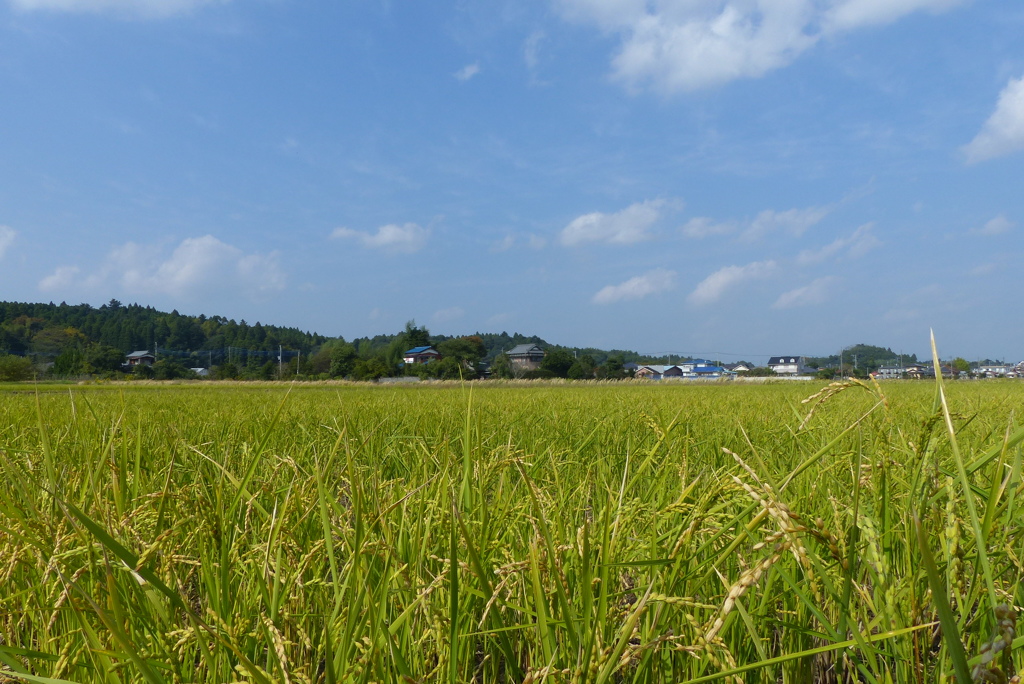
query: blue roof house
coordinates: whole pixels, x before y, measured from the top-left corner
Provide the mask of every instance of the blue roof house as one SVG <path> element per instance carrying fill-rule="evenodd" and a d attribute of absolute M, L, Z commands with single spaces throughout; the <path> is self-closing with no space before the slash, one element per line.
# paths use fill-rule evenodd
<path fill-rule="evenodd" d="M 441 354 L 431 346 L 419 346 L 406 351 L 403 355 L 403 360 L 406 365 L 420 364 L 424 364 L 441 358 Z"/>

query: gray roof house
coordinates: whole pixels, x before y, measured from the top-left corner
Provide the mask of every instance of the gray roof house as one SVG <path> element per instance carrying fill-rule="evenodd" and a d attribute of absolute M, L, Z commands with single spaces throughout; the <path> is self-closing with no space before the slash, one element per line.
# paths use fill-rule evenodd
<path fill-rule="evenodd" d="M 129 366 L 146 365 L 151 365 L 156 361 L 156 356 L 146 350 L 141 350 L 130 353 L 126 357 Z"/>
<path fill-rule="evenodd" d="M 518 372 L 524 372 L 538 369 L 545 355 L 545 351 L 537 344 L 530 343 L 517 345 L 506 353 L 511 361 L 513 369 Z"/>

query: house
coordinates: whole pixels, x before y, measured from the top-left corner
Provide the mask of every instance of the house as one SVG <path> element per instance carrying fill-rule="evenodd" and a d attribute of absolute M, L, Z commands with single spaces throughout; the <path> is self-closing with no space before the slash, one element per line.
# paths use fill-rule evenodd
<path fill-rule="evenodd" d="M 694 366 L 692 373 L 694 377 L 703 378 L 717 378 L 721 377 L 726 373 L 726 369 L 717 365 L 703 364 Z"/>
<path fill-rule="evenodd" d="M 151 366 L 155 363 L 156 359 L 155 354 L 151 354 L 148 350 L 134 351 L 126 357 L 129 366 L 133 367 L 142 365 Z"/>
<path fill-rule="evenodd" d="M 506 353 L 509 358 L 513 369 L 517 373 L 526 372 L 539 369 L 541 362 L 545 355 L 545 351 L 537 344 L 528 343 L 515 346 Z"/>
<path fill-rule="evenodd" d="M 1004 364 L 988 364 L 986 365 L 979 365 L 976 371 L 979 375 L 986 377 L 1004 377 L 1010 372 L 1012 367 Z"/>
<path fill-rule="evenodd" d="M 419 346 L 406 351 L 403 355 L 403 360 L 406 365 L 425 364 L 431 361 L 439 360 L 441 356 L 439 352 L 431 346 Z"/>
<path fill-rule="evenodd" d="M 927 366 L 920 364 L 909 364 L 904 369 L 906 376 L 913 379 L 920 379 L 924 377 L 928 374 L 929 370 Z M 929 374 L 934 378 L 934 373 L 933 371 Z"/>
<path fill-rule="evenodd" d="M 778 356 L 769 358 L 767 366 L 780 375 L 796 375 L 813 373 L 815 370 L 807 366 L 805 357 L 799 356 Z"/>
<path fill-rule="evenodd" d="M 646 365 L 638 368 L 635 373 L 635 377 L 653 380 L 658 380 L 684 377 L 684 372 L 680 366 L 672 365 Z"/>
<path fill-rule="evenodd" d="M 884 365 L 880 366 L 874 375 L 879 379 L 901 379 L 908 370 L 899 364 L 892 364 L 890 365 Z"/>
<path fill-rule="evenodd" d="M 737 373 L 744 372 L 748 372 L 754 368 L 753 364 L 748 364 L 744 362 L 733 364 L 726 364 L 723 368 L 727 371 Z"/>

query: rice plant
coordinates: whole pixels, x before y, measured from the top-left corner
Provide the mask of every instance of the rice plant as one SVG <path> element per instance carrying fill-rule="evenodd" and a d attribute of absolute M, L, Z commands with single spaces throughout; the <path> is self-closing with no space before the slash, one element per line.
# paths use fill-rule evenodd
<path fill-rule="evenodd" d="M 878 385 L 852 382 L 822 386 L 650 386 L 603 384 L 462 387 L 236 386 L 229 385 L 19 389 L 0 398 L 0 680 L 39 682 L 873 682 L 1010 681 L 1024 664 L 1015 620 L 1022 601 L 1022 441 L 1015 411 L 1024 397 L 1024 386 L 1012 382 Z"/>

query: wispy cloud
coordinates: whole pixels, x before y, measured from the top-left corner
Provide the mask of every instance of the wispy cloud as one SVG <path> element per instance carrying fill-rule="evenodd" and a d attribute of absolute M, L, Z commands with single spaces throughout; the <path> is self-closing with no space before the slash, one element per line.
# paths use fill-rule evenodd
<path fill-rule="evenodd" d="M 976 277 L 983 277 L 991 274 L 997 271 L 999 264 L 992 262 L 988 262 L 974 267 L 968 271 L 968 275 Z"/>
<path fill-rule="evenodd" d="M 0 259 L 3 259 L 9 248 L 13 245 L 17 232 L 7 226 L 0 225 Z"/>
<path fill-rule="evenodd" d="M 700 239 L 717 235 L 724 235 L 732 233 L 738 228 L 735 222 L 716 222 L 712 219 L 707 217 L 695 217 L 686 223 L 681 229 L 684 236 L 695 239 Z"/>
<path fill-rule="evenodd" d="M 537 30 L 530 34 L 523 43 L 523 58 L 532 84 L 537 85 L 542 84 L 538 77 L 538 73 L 540 65 L 540 59 L 541 47 L 546 37 L 545 32 Z"/>
<path fill-rule="evenodd" d="M 807 285 L 786 292 L 780 295 L 772 306 L 776 309 L 784 309 L 804 306 L 819 305 L 827 301 L 830 287 L 838 280 L 834 277 L 826 276 L 815 280 Z"/>
<path fill-rule="evenodd" d="M 828 245 L 818 249 L 804 250 L 797 257 L 798 264 L 803 265 L 815 264 L 844 254 L 852 258 L 860 258 L 883 243 L 873 234 L 874 223 L 870 222 L 859 227 L 850 236 L 839 238 Z"/>
<path fill-rule="evenodd" d="M 679 206 L 678 202 L 659 199 L 636 203 L 619 212 L 609 214 L 598 212 L 581 215 L 568 224 L 562 231 L 560 237 L 561 243 L 566 246 L 575 246 L 589 242 L 603 242 L 615 244 L 628 244 L 650 239 L 649 229 L 661 218 L 664 209 Z"/>
<path fill-rule="evenodd" d="M 509 234 L 493 245 L 491 249 L 492 252 L 504 252 L 520 245 L 523 245 L 533 250 L 539 250 L 544 248 L 547 244 L 547 240 L 541 236 L 528 233 L 526 234 Z"/>
<path fill-rule="evenodd" d="M 592 300 L 594 304 L 610 304 L 622 301 L 637 300 L 672 289 L 675 285 L 676 273 L 670 270 L 662 269 L 656 269 L 630 279 L 618 285 L 608 285 L 595 294 Z"/>
<path fill-rule="evenodd" d="M 766 210 L 759 213 L 742 234 L 742 239 L 749 241 L 757 240 L 773 233 L 782 232 L 794 237 L 798 237 L 825 218 L 831 211 L 832 207 L 810 207 L 803 209 L 792 209 L 784 211 Z"/>
<path fill-rule="evenodd" d="M 1011 221 L 1004 214 L 1000 214 L 985 223 L 984 225 L 972 229 L 968 232 L 973 235 L 995 236 L 1002 235 L 1008 232 L 1016 225 Z"/>
<path fill-rule="evenodd" d="M 1024 77 L 1017 79 L 1011 79 L 1000 95 L 995 110 L 972 141 L 962 148 L 968 164 L 972 164 L 1024 150 Z"/>
<path fill-rule="evenodd" d="M 392 224 L 381 226 L 376 233 L 354 230 L 343 227 L 336 228 L 331 234 L 332 239 L 354 239 L 367 248 L 378 249 L 394 253 L 414 253 L 425 247 L 429 234 L 429 230 L 414 223 L 406 223 L 402 225 Z"/>
<path fill-rule="evenodd" d="M 74 287 L 89 290 L 107 289 L 115 286 L 130 294 L 145 294 L 156 293 L 180 296 L 194 295 L 227 288 L 249 294 L 277 291 L 285 288 L 286 276 L 279 266 L 277 253 L 249 254 L 210 235 L 184 239 L 167 256 L 162 247 L 129 242 L 112 250 L 98 270 L 84 274 L 80 266 L 62 266 L 40 281 L 39 288 L 45 292 L 54 292 Z"/>
<path fill-rule="evenodd" d="M 465 313 L 464 308 L 457 306 L 436 311 L 433 315 L 433 320 L 438 323 L 448 323 L 459 319 L 463 317 Z"/>
<path fill-rule="evenodd" d="M 713 273 L 699 283 L 687 299 L 691 304 L 701 306 L 714 303 L 721 299 L 728 291 L 747 281 L 766 278 L 772 275 L 776 270 L 777 265 L 775 261 L 767 261 L 755 262 L 742 266 L 727 266 Z"/>
<path fill-rule="evenodd" d="M 782 0 L 771 2 L 728 1 L 702 2 L 671 2 L 667 0 L 556 0 L 556 4 L 568 20 L 591 25 L 621 38 L 620 47 L 611 64 L 612 78 L 631 89 L 649 88 L 667 93 L 708 88 L 743 78 L 757 78 L 771 71 L 788 65 L 821 40 L 824 35 L 841 33 L 866 26 L 889 23 L 918 10 L 940 11 L 958 4 L 963 0 Z"/>
<path fill-rule="evenodd" d="M 190 11 L 203 5 L 219 3 L 228 0 L 10 0 L 10 4 L 18 11 L 46 11 L 80 13 L 112 13 L 143 18 L 162 18 Z"/>
<path fill-rule="evenodd" d="M 480 64 L 477 62 L 465 66 L 456 72 L 455 72 L 454 77 L 458 80 L 464 82 L 468 81 L 481 72 Z"/>

